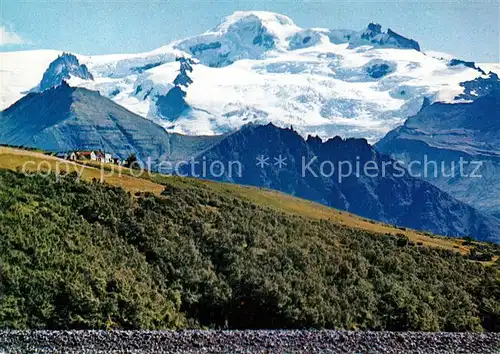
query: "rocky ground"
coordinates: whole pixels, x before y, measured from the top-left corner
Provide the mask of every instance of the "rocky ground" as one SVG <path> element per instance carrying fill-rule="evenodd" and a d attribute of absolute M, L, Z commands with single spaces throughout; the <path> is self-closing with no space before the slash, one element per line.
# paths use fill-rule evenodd
<path fill-rule="evenodd" d="M 0 353 L 50 353 L 57 352 L 100 353 L 399 353 L 500 353 L 500 334 L 450 333 L 381 332 L 362 332 L 328 331 L 323 331 L 147 331 L 0 331 Z"/>

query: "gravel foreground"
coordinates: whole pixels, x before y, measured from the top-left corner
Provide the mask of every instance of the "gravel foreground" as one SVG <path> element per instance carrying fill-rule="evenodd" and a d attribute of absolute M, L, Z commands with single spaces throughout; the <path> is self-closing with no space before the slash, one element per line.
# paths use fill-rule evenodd
<path fill-rule="evenodd" d="M 267 331 L 197 331 L 0 331 L 0 353 L 172 353 L 380 353 L 500 353 L 500 334 L 490 333 L 483 334 L 473 333 L 430 333 L 408 332 L 356 332 L 323 330 L 319 331 L 289 331 L 285 330 Z"/>

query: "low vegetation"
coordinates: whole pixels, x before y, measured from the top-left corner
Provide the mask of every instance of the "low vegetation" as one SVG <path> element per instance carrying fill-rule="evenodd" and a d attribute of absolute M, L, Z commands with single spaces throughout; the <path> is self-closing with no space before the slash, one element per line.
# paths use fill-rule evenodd
<path fill-rule="evenodd" d="M 259 205 L 251 196 L 243 197 L 226 185 L 175 178 L 168 182 L 144 180 L 146 185 L 163 183 L 162 192 L 128 192 L 120 187 L 94 182 L 78 181 L 75 171 L 63 178 L 30 176 L 0 169 L 0 328 L 175 328 L 198 327 L 225 328 L 319 328 L 442 331 L 500 331 L 500 271 L 497 262 L 489 267 L 451 250 L 416 245 L 400 229 L 397 237 L 346 225 L 333 219 L 314 218 Z"/>

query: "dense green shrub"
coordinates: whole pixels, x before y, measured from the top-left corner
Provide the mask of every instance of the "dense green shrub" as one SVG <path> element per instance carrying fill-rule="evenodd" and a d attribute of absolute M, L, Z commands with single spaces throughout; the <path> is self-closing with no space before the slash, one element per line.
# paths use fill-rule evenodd
<path fill-rule="evenodd" d="M 280 213 L 254 205 L 245 200 L 192 183 L 189 188 L 168 184 L 162 197 L 146 194 L 131 196 L 121 189 L 93 183 L 82 183 L 67 175 L 57 183 L 54 178 L 26 177 L 12 172 L 0 171 L 0 328 L 174 328 L 200 326 L 219 328 L 337 328 L 351 329 L 447 331 L 499 330 L 500 298 L 499 268 L 482 266 L 453 252 L 423 247 L 411 247 L 407 239 L 399 236 L 377 235 L 325 221 L 312 220 Z"/>

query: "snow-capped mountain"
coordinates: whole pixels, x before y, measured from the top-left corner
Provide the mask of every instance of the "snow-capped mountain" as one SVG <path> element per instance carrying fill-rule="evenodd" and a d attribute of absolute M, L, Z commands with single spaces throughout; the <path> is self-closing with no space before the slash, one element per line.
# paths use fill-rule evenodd
<path fill-rule="evenodd" d="M 69 84 L 95 90 L 137 114 L 155 121 L 171 131 L 189 134 L 217 134 L 234 130 L 249 122 L 266 123 L 271 121 L 279 126 L 292 126 L 303 135 L 312 134 L 325 138 L 337 135 L 348 137 L 363 137 L 374 143 L 390 130 L 403 123 L 406 118 L 419 112 L 425 97 L 431 102 L 458 102 L 466 100 L 458 97 L 465 91 L 460 83 L 485 76 L 479 69 L 465 62 L 451 61 L 449 56 L 423 52 L 418 43 L 391 30 L 384 31 L 380 25 L 370 24 L 361 31 L 316 28 L 302 29 L 288 17 L 273 13 L 255 12 L 237 12 L 223 20 L 219 25 L 203 34 L 174 42 L 148 53 L 93 56 L 76 55 L 79 67 L 85 65 L 94 80 L 69 72 Z M 51 61 L 56 60 L 61 53 L 56 51 L 29 51 L 23 52 L 2 53 L 1 108 L 6 108 L 39 84 Z M 180 58 L 189 58 L 189 69 L 181 70 Z"/>

